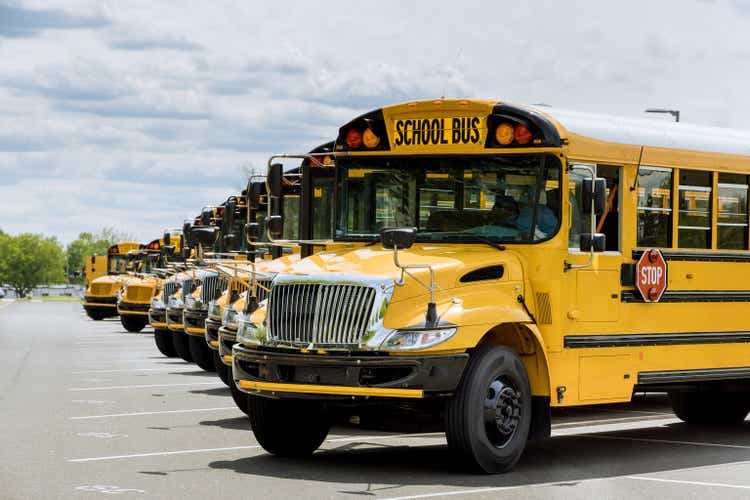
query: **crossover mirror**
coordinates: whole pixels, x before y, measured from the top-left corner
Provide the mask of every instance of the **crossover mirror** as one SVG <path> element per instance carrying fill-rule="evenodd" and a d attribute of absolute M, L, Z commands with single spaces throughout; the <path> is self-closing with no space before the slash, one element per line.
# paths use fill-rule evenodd
<path fill-rule="evenodd" d="M 175 246 L 171 245 L 165 245 L 161 247 L 160 252 L 163 256 L 170 257 L 174 255 L 176 250 Z"/>
<path fill-rule="evenodd" d="M 234 224 L 235 214 L 237 207 L 237 203 L 236 198 L 232 197 L 226 202 L 223 219 L 224 227 L 224 231 L 230 231 L 233 224 Z"/>
<path fill-rule="evenodd" d="M 245 224 L 244 230 L 246 238 L 248 242 L 252 242 L 260 239 L 261 235 L 261 228 L 260 224 L 255 222 Z"/>
<path fill-rule="evenodd" d="M 580 250 L 584 252 L 604 252 L 606 248 L 606 239 L 605 234 L 599 233 L 582 233 L 580 236 Z"/>
<path fill-rule="evenodd" d="M 169 232 L 165 232 L 163 236 L 163 244 L 166 245 L 170 245 L 171 243 L 171 235 Z"/>
<path fill-rule="evenodd" d="M 281 238 L 283 231 L 283 218 L 278 215 L 273 215 L 265 218 L 266 227 L 269 234 L 271 238 L 276 239 Z"/>
<path fill-rule="evenodd" d="M 584 179 L 582 183 L 582 211 L 587 214 L 591 214 L 592 201 L 595 215 L 600 215 L 604 213 L 606 205 L 606 180 L 603 178 L 596 178 L 594 179 Z"/>
<path fill-rule="evenodd" d="M 417 229 L 413 227 L 407 227 L 405 228 L 386 228 L 381 230 L 380 234 L 383 247 L 387 249 L 408 249 L 413 245 L 416 239 Z"/>
<path fill-rule="evenodd" d="M 277 198 L 282 196 L 282 191 L 283 165 L 279 163 L 275 163 L 270 165 L 268 173 L 268 178 L 269 194 L 272 196 Z"/>

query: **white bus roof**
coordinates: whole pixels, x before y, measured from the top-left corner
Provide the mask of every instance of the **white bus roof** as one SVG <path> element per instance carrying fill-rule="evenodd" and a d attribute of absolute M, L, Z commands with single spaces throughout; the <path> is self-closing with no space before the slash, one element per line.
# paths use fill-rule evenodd
<path fill-rule="evenodd" d="M 567 110 L 544 106 L 528 106 L 536 111 L 542 113 L 559 122 L 568 132 L 604 141 L 635 145 L 670 148 L 750 156 L 750 131 L 696 125 L 679 122 L 670 122 L 651 119 L 589 113 Z"/>

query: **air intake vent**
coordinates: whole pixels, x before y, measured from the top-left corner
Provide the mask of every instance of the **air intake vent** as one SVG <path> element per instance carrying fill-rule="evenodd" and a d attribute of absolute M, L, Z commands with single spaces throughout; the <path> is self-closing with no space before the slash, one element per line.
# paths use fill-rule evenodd
<path fill-rule="evenodd" d="M 536 303 L 537 307 L 536 318 L 538 324 L 552 324 L 552 313 L 551 308 L 550 297 L 548 293 L 536 293 Z"/>
<path fill-rule="evenodd" d="M 464 283 L 488 280 L 494 280 L 502 278 L 504 271 L 503 266 L 499 265 L 495 266 L 490 266 L 474 270 L 464 275 L 460 278 L 460 282 Z"/>

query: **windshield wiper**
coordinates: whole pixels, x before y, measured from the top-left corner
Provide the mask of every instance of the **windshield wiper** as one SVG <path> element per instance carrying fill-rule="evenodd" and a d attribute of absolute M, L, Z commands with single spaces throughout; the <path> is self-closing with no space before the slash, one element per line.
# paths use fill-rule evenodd
<path fill-rule="evenodd" d="M 500 251 L 502 251 L 506 250 L 506 247 L 493 240 L 489 238 L 483 237 L 476 237 L 475 239 L 480 242 L 484 243 Z"/>

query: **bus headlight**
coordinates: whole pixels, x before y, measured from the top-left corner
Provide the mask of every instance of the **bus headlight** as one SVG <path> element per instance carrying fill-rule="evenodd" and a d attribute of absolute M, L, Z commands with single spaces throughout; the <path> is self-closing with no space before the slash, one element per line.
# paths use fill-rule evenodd
<path fill-rule="evenodd" d="M 217 302 L 213 301 L 209 304 L 208 315 L 213 319 L 219 319 L 219 321 L 222 317 L 222 312 L 221 307 Z"/>
<path fill-rule="evenodd" d="M 181 299 L 173 296 L 168 298 L 168 302 L 167 304 L 169 308 L 180 308 L 184 305 Z"/>
<path fill-rule="evenodd" d="M 238 320 L 237 342 L 245 344 L 260 345 L 263 341 L 265 337 L 262 325 L 257 325 L 244 316 L 243 318 Z"/>
<path fill-rule="evenodd" d="M 184 307 L 187 309 L 196 309 L 196 298 L 190 295 L 185 298 L 184 303 Z"/>
<path fill-rule="evenodd" d="M 452 327 L 450 328 L 428 329 L 422 330 L 412 329 L 395 330 L 382 344 L 381 348 L 385 350 L 413 350 L 424 349 L 432 347 L 445 341 L 452 337 L 456 332 L 458 328 Z"/>
<path fill-rule="evenodd" d="M 151 300 L 151 307 L 155 309 L 165 309 L 165 305 L 161 297 L 157 296 L 158 297 L 153 297 Z"/>
<path fill-rule="evenodd" d="M 224 306 L 224 312 L 222 318 L 222 323 L 225 328 L 236 330 L 238 326 L 238 313 L 230 306 Z"/>

